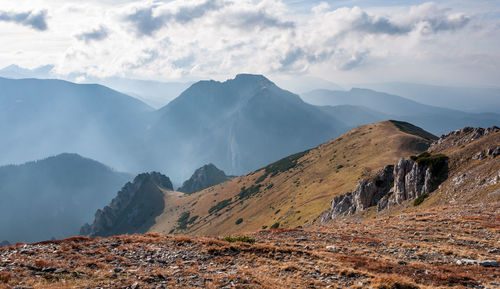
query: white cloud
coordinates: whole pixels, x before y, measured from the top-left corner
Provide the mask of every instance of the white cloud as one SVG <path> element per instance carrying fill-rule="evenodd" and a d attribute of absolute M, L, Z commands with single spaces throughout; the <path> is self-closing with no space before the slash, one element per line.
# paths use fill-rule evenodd
<path fill-rule="evenodd" d="M 486 70 L 473 76 L 479 78 L 492 72 L 491 65 L 482 59 L 492 58 L 493 63 L 498 62 L 499 41 L 493 40 L 491 35 L 500 21 L 495 18 L 485 20 L 479 16 L 481 11 L 476 10 L 471 14 L 456 7 L 425 3 L 423 5 L 381 9 L 367 9 L 359 7 L 332 8 L 326 1 L 298 12 L 284 2 L 276 0 L 233 0 L 146 1 L 66 2 L 58 0 L 34 1 L 20 0 L 20 7 L 28 11 L 46 8 L 50 16 L 44 39 L 36 38 L 21 29 L 13 31 L 0 23 L 0 32 L 3 36 L 0 42 L 0 64 L 15 63 L 30 67 L 54 62 L 58 73 L 97 77 L 120 76 L 161 79 L 188 78 L 225 78 L 240 72 L 271 74 L 310 74 L 336 81 L 354 81 L 381 80 L 381 71 L 386 71 L 390 81 L 415 78 L 417 82 L 432 77 L 445 77 L 447 69 L 456 69 L 463 63 L 463 72 L 453 74 L 458 78 L 473 79 L 465 76 L 475 63 L 474 71 Z M 474 38 L 475 45 L 468 42 L 467 38 Z"/>

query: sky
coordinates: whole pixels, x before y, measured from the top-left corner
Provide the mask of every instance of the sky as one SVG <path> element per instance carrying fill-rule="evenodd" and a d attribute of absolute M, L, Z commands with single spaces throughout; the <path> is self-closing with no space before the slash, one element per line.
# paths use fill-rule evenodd
<path fill-rule="evenodd" d="M 500 86 L 500 1 L 444 1 L 340 0 L 336 1 L 270 0 L 192 0 L 170 1 L 92 0 L 0 0 L 0 68 L 13 64 L 32 69 L 44 65 L 54 65 L 52 73 L 63 76 L 74 76 L 78 82 L 90 78 L 123 77 L 167 81 L 191 81 L 199 79 L 228 79 L 239 73 L 254 73 L 274 77 L 316 77 L 337 83 L 365 83 L 397 81 L 453 85 L 485 85 Z"/>

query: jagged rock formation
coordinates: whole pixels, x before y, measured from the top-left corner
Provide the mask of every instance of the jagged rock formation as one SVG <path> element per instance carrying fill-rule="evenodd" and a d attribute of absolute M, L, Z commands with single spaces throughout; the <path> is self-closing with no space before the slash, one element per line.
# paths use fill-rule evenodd
<path fill-rule="evenodd" d="M 480 128 L 466 127 L 459 130 L 454 131 L 442 136 L 435 142 L 431 145 L 432 147 L 437 146 L 455 146 L 464 145 L 469 143 L 484 136 L 486 136 L 500 131 L 500 127 L 493 126 L 488 128 Z"/>
<path fill-rule="evenodd" d="M 156 216 L 160 215 L 165 207 L 164 202 L 162 189 L 173 190 L 172 184 L 169 178 L 156 172 L 137 174 L 132 183 L 128 182 L 111 202 L 108 206 L 98 210 L 95 215 L 95 219 L 91 225 L 86 224 L 80 229 L 80 234 L 93 237 L 98 236 L 106 236 L 130 233 L 145 233 L 154 223 Z"/>
<path fill-rule="evenodd" d="M 322 222 L 341 216 L 349 216 L 373 206 L 377 206 L 377 210 L 380 211 L 397 204 L 400 204 L 407 200 L 411 200 L 430 193 L 436 189 L 447 177 L 448 165 L 448 158 L 443 155 L 434 155 L 424 152 L 418 156 L 414 156 L 409 161 L 403 158 L 398 162 L 396 166 L 387 166 L 377 172 L 373 178 L 369 179 L 361 180 L 354 191 L 337 197 L 332 201 L 330 209 L 324 212 L 320 217 Z"/>
<path fill-rule="evenodd" d="M 373 178 L 365 180 L 361 180 L 357 185 L 355 190 L 334 198 L 331 203 L 331 208 L 322 215 L 321 219 L 333 218 L 342 215 L 347 216 L 352 215 L 369 207 L 377 205 L 381 198 L 388 192 L 393 181 L 393 174 L 394 166 L 387 166 L 378 171 Z"/>
<path fill-rule="evenodd" d="M 182 186 L 177 190 L 185 193 L 193 193 L 223 182 L 232 178 L 227 176 L 224 172 L 211 163 L 210 163 L 196 170 L 190 178 L 184 182 Z"/>

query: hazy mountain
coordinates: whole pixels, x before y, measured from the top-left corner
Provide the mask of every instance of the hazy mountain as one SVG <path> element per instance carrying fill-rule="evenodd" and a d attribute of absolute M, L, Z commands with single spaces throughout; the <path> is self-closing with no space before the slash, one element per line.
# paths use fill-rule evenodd
<path fill-rule="evenodd" d="M 427 105 L 408 99 L 398 96 L 366 89 L 353 88 L 349 91 L 316 90 L 302 95 L 303 99 L 311 104 L 336 106 L 337 105 L 349 105 L 364 106 L 381 113 L 392 119 L 398 119 L 410 122 L 438 135 L 467 126 L 476 126 L 487 127 L 500 124 L 500 114 L 490 113 L 468 113 L 461 111 Z"/>
<path fill-rule="evenodd" d="M 329 114 L 334 118 L 343 123 L 346 127 L 353 128 L 362 125 L 381 121 L 390 119 L 390 116 L 388 115 L 363 106 L 353 105 L 342 105 L 330 106 L 320 106 L 320 109 Z"/>
<path fill-rule="evenodd" d="M 95 211 L 109 202 L 122 185 L 128 181 L 130 175 L 116 172 L 102 164 L 93 160 L 82 157 L 76 154 L 69 154 L 65 153 L 42 160 L 30 162 L 20 165 L 12 165 L 0 167 L 0 230 L 0 240 L 6 240 L 12 243 L 20 241 L 31 242 L 57 238 L 67 237 L 78 234 L 80 225 L 91 220 Z"/>
<path fill-rule="evenodd" d="M 12 79 L 37 78 L 38 79 L 61 79 L 75 82 L 75 81 L 87 84 L 100 84 L 129 95 L 142 101 L 155 108 L 159 108 L 165 105 L 189 87 L 191 83 L 187 82 L 166 82 L 134 79 L 118 77 L 112 77 L 104 78 L 90 77 L 81 74 L 61 75 L 53 72 L 54 65 L 45 65 L 30 69 L 13 64 L 0 69 L 0 77 Z M 85 77 L 83 81 L 77 81 L 81 76 Z"/>
<path fill-rule="evenodd" d="M 189 174 L 203 163 L 215 162 L 224 170 L 232 174 L 241 174 L 257 168 L 291 153 L 312 147 L 337 135 L 345 129 L 343 125 L 319 108 L 304 102 L 296 95 L 280 88 L 263 76 L 242 74 L 224 82 L 210 81 L 201 81 L 194 84 L 169 104 L 156 112 L 156 118 L 149 131 L 148 142 L 156 153 L 156 160 L 160 168 L 175 179 Z"/>
<path fill-rule="evenodd" d="M 456 87 L 407 83 L 393 82 L 395 83 L 385 83 L 363 84 L 359 86 L 397 95 L 416 101 L 427 104 L 465 111 L 470 112 L 495 112 L 500 111 L 500 87 Z"/>
<path fill-rule="evenodd" d="M 192 84 L 190 83 L 186 82 L 166 82 L 143 80 L 132 79 L 113 77 L 114 78 L 97 79 L 97 78 L 85 81 L 88 82 L 93 82 L 101 84 L 134 97 L 146 103 L 154 108 L 159 108 L 164 106 L 178 96 Z"/>
<path fill-rule="evenodd" d="M 120 170 L 131 167 L 133 160 L 129 153 L 137 154 L 138 150 L 136 146 L 139 142 L 136 132 L 144 130 L 144 119 L 153 109 L 136 99 L 100 85 L 76 84 L 59 80 L 22 79 L 16 80 L 0 78 L 0 133 L 2 137 L 0 141 L 0 150 L 4 152 L 0 157 L 0 164 L 19 163 L 52 155 L 67 151 L 79 153 L 109 164 Z"/>

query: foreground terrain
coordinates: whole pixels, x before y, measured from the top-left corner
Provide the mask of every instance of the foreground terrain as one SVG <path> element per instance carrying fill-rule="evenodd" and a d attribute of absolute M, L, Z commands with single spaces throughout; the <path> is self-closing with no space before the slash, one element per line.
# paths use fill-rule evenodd
<path fill-rule="evenodd" d="M 265 230 L 247 235 L 256 242 L 229 242 L 219 238 L 161 235 L 156 233 L 93 239 L 78 237 L 57 241 L 50 241 L 34 244 L 18 244 L 0 249 L 0 288 L 85 288 L 89 287 L 116 288 L 169 288 L 173 287 L 222 288 L 312 288 L 320 287 L 341 288 L 421 288 L 444 287 L 475 288 L 498 288 L 500 284 L 500 269 L 498 265 L 500 230 L 500 202 L 493 202 L 486 204 L 464 205 L 443 207 L 406 212 L 396 217 L 382 217 L 360 221 L 351 220 L 328 227 Z"/>

